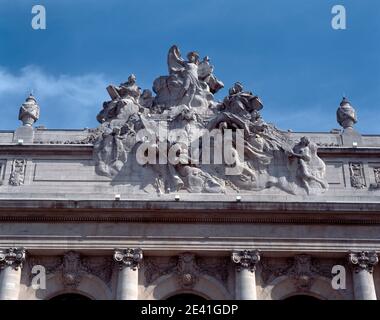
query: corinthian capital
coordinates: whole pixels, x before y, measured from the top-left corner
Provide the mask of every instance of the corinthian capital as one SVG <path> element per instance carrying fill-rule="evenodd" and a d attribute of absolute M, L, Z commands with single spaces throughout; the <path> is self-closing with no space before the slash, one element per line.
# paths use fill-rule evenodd
<path fill-rule="evenodd" d="M 114 259 L 118 264 L 120 268 L 126 267 L 130 267 L 134 270 L 139 267 L 139 263 L 140 263 L 143 257 L 142 249 L 138 248 L 133 249 L 127 248 L 129 249 L 116 249 L 114 253 Z"/>
<path fill-rule="evenodd" d="M 18 270 L 18 268 L 22 268 L 22 265 L 25 260 L 26 253 L 25 249 L 21 248 L 9 248 L 7 249 L 0 249 L 0 269 L 3 269 L 9 266 L 15 269 L 16 270 Z"/>
<path fill-rule="evenodd" d="M 371 273 L 373 272 L 373 267 L 377 264 L 379 260 L 377 255 L 376 252 L 372 251 L 364 251 L 356 253 L 350 252 L 348 258 L 350 263 L 353 265 L 355 272 L 359 272 L 361 270 L 366 270 Z"/>
<path fill-rule="evenodd" d="M 258 250 L 252 251 L 246 250 L 242 250 L 244 251 L 234 251 L 232 254 L 232 260 L 236 265 L 238 272 L 242 269 L 247 269 L 254 273 L 257 264 L 260 260 L 260 254 Z"/>

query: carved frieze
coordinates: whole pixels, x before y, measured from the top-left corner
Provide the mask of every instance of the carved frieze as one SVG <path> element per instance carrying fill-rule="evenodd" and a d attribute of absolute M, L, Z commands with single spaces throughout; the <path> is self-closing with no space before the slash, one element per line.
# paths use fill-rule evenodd
<path fill-rule="evenodd" d="M 21 248 L 9 248 L 7 249 L 0 249 L 0 270 L 5 268 L 7 267 L 11 267 L 17 270 L 22 267 L 25 260 L 26 254 L 26 253 L 25 249 Z"/>
<path fill-rule="evenodd" d="M 362 189 L 366 187 L 366 183 L 364 173 L 363 164 L 359 162 L 351 162 L 349 165 L 351 186 L 354 188 L 358 189 Z"/>
<path fill-rule="evenodd" d="M 12 164 L 11 175 L 10 174 L 9 184 L 13 186 L 19 186 L 24 184 L 25 176 L 25 172 L 26 168 L 27 160 L 23 159 L 15 159 Z"/>

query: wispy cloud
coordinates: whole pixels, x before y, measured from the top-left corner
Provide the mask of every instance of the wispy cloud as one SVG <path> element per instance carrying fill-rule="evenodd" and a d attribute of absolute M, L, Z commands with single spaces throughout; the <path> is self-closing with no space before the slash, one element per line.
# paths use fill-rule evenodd
<path fill-rule="evenodd" d="M 102 103 L 108 97 L 105 88 L 108 82 L 102 74 L 67 75 L 63 74 L 59 75 L 53 75 L 46 72 L 40 68 L 35 66 L 26 66 L 16 73 L 11 72 L 5 68 L 0 66 L 0 103 L 2 111 L 2 115 L 0 118 L 0 129 L 13 129 L 18 126 L 17 117 L 19 107 L 26 97 L 29 92 L 33 91 L 41 108 L 41 112 L 40 123 L 45 125 L 50 128 L 79 128 L 95 126 L 96 124 L 95 118 L 97 112 L 101 109 Z"/>

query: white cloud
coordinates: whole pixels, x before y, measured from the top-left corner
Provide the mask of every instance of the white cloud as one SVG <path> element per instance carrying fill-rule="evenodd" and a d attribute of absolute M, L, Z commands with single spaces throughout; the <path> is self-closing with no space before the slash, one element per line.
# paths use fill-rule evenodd
<path fill-rule="evenodd" d="M 0 129 L 14 129 L 18 126 L 17 121 L 18 108 L 25 99 L 29 92 L 32 90 L 41 108 L 40 123 L 45 125 L 49 128 L 82 128 L 88 126 L 96 126 L 95 118 L 97 113 L 102 107 L 102 102 L 107 99 L 106 87 L 108 83 L 103 74 L 87 74 L 78 76 L 72 75 L 52 75 L 35 66 L 28 66 L 23 68 L 17 73 L 12 73 L 5 68 L 0 66 L 0 103 L 2 112 L 2 116 L 0 120 Z"/>

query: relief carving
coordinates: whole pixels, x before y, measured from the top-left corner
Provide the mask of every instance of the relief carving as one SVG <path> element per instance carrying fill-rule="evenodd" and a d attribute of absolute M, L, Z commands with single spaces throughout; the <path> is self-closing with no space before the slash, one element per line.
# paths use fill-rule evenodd
<path fill-rule="evenodd" d="M 155 96 L 147 89 L 143 90 L 139 87 L 135 76 L 131 75 L 126 82 L 116 86 L 112 85 L 107 88 L 111 101 L 105 101 L 97 119 L 101 124 L 89 141 L 94 142 L 94 156 L 97 174 L 112 178 L 112 184 L 125 183 L 133 185 L 137 183 L 131 176 L 139 176 L 139 189 L 152 193 L 186 192 L 193 193 L 221 193 L 254 192 L 269 188 L 277 188 L 289 194 L 319 194 L 325 192 L 328 188 L 324 163 L 317 154 L 317 145 L 305 137 L 295 142 L 291 141 L 288 133 L 280 130 L 262 119 L 260 112 L 263 108 L 262 100 L 250 91 L 246 91 L 241 83 L 237 82 L 229 89 L 228 94 L 222 101 L 217 101 L 213 95 L 225 85 L 214 74 L 214 68 L 210 63 L 209 57 L 200 60 L 198 53 L 191 51 L 184 60 L 177 46 L 172 46 L 168 53 L 168 65 L 169 75 L 157 78 L 152 85 Z"/>
<path fill-rule="evenodd" d="M 376 189 L 380 189 L 380 167 L 378 167 L 373 169 L 375 181 L 375 183 L 373 183 L 370 185 L 370 189 L 374 190 Z"/>
<path fill-rule="evenodd" d="M 73 251 L 67 251 L 63 256 L 41 257 L 32 257 L 27 261 L 31 269 L 35 265 L 41 265 L 45 267 L 47 274 L 52 274 L 59 273 L 61 277 L 63 285 L 68 288 L 77 288 L 85 275 L 91 274 L 96 276 L 103 280 L 108 286 L 111 280 L 113 265 L 112 258 L 83 256 L 77 252 Z"/>
<path fill-rule="evenodd" d="M 13 186 L 19 186 L 24 184 L 25 176 L 25 172 L 26 168 L 27 160 L 23 159 L 15 159 L 12 164 L 11 175 L 10 174 L 9 184 Z"/>
<path fill-rule="evenodd" d="M 350 172 L 350 176 L 351 186 L 357 189 L 362 189 L 366 187 L 366 184 L 364 174 L 363 164 L 361 163 L 351 163 L 349 164 Z"/>
<path fill-rule="evenodd" d="M 293 281 L 294 285 L 298 290 L 303 291 L 308 291 L 313 284 L 317 276 L 323 276 L 327 278 L 331 278 L 331 267 L 326 265 L 322 265 L 319 261 L 306 254 L 301 254 L 287 260 L 286 266 L 272 266 L 266 259 L 262 263 L 262 271 L 261 275 L 265 283 L 269 283 L 276 278 L 282 276 L 286 276 L 290 277 Z"/>
<path fill-rule="evenodd" d="M 155 258 L 149 258 L 144 262 L 145 268 L 145 278 L 148 285 L 150 284 L 160 277 L 165 275 L 174 274 L 180 287 L 186 289 L 193 288 L 201 275 L 208 275 L 213 277 L 224 283 L 227 281 L 228 275 L 228 260 L 223 258 L 217 260 L 216 262 L 209 262 L 200 257 L 198 257 L 192 253 L 184 253 L 170 259 L 161 265 Z"/>

